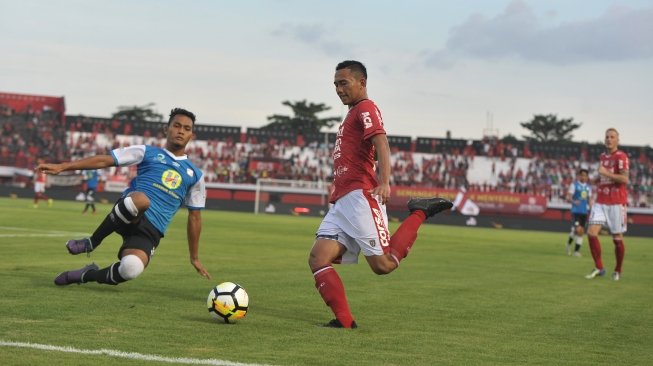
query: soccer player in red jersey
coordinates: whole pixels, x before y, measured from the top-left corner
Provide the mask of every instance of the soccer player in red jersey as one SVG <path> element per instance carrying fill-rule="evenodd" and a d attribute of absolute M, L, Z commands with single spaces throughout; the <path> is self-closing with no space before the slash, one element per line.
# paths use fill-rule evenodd
<path fill-rule="evenodd" d="M 627 199 L 627 185 L 629 181 L 629 160 L 627 154 L 622 151 L 618 150 L 619 134 L 615 128 L 608 128 L 605 133 L 605 142 L 606 152 L 602 153 L 598 170 L 597 197 L 590 214 L 588 236 L 591 253 L 595 263 L 595 267 L 585 278 L 592 279 L 598 276 L 603 276 L 605 272 L 601 258 L 601 248 L 598 234 L 603 226 L 607 226 L 612 236 L 615 247 L 616 266 L 612 277 L 614 281 L 620 280 L 625 250 L 623 236 L 627 229 L 627 215 L 626 211 Z"/>
<path fill-rule="evenodd" d="M 439 198 L 411 199 L 407 205 L 411 213 L 394 234 L 390 236 L 385 205 L 390 196 L 390 150 L 380 111 L 374 102 L 367 98 L 367 72 L 365 66 L 357 61 L 343 61 L 337 65 L 334 80 L 336 91 L 343 104 L 349 106 L 348 114 L 340 125 L 333 153 L 333 190 L 330 196 L 331 207 L 317 230 L 315 242 L 310 253 L 309 264 L 315 280 L 315 285 L 326 305 L 330 307 L 336 318 L 324 326 L 339 328 L 356 328 L 357 324 L 351 314 L 341 279 L 332 266 L 333 263 L 357 263 L 359 254 L 362 252 L 373 272 L 380 275 L 390 273 L 398 267 L 401 260 L 406 257 L 416 238 L 419 227 L 427 218 L 452 207 L 452 202 Z M 378 160 L 378 180 L 375 165 L 375 154 Z"/>
<path fill-rule="evenodd" d="M 38 200 L 44 200 L 48 202 L 48 207 L 51 207 L 53 204 L 53 199 L 49 198 L 45 193 L 47 178 L 45 173 L 39 171 L 35 171 L 33 178 L 34 188 L 34 192 L 33 207 L 38 208 Z M 37 163 L 40 164 L 44 163 L 44 159 L 38 159 Z"/>

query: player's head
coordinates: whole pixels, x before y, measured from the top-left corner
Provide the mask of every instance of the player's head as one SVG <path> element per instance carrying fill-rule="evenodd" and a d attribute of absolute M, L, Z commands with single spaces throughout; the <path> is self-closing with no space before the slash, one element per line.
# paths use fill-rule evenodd
<path fill-rule="evenodd" d="M 352 71 L 352 72 L 356 74 L 357 78 L 361 79 L 367 79 L 367 71 L 365 66 L 361 62 L 352 60 L 347 60 L 339 63 L 336 67 L 336 71 L 343 69 L 348 69 Z"/>
<path fill-rule="evenodd" d="M 171 109 L 170 117 L 166 129 L 166 148 L 172 152 L 184 149 L 185 147 L 193 136 L 193 128 L 195 120 L 195 115 L 190 111 L 180 108 Z"/>
<path fill-rule="evenodd" d="M 185 109 L 181 108 L 176 108 L 172 109 L 169 116 L 168 125 L 169 126 L 173 119 L 176 115 L 182 115 L 188 117 L 191 121 L 193 125 L 194 125 L 196 118 L 195 114 Z"/>
<path fill-rule="evenodd" d="M 339 63 L 336 67 L 336 71 L 334 81 L 335 89 L 343 104 L 351 106 L 362 100 L 367 98 L 366 84 L 367 78 L 367 73 L 366 68 L 360 61 L 348 60 Z"/>
<path fill-rule="evenodd" d="M 605 133 L 605 139 L 604 141 L 606 149 L 611 153 L 617 150 L 618 149 L 619 141 L 619 132 L 614 128 L 608 128 Z"/>
<path fill-rule="evenodd" d="M 578 171 L 578 176 L 577 174 L 578 179 L 581 183 L 585 183 L 587 182 L 589 177 L 589 173 L 588 169 L 582 168 Z"/>

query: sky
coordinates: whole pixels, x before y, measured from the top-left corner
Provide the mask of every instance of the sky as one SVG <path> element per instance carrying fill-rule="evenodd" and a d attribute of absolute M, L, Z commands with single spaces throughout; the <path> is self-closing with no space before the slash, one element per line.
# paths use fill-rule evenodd
<path fill-rule="evenodd" d="M 534 115 L 551 114 L 582 124 L 573 134 L 575 141 L 602 142 L 606 127 L 618 128 L 622 145 L 653 145 L 653 0 L 403 0 L 318 1 L 310 0 L 252 0 L 248 1 L 172 0 L 0 0 L 0 91 L 65 97 L 67 113 L 107 118 L 121 106 L 154 104 L 157 111 L 165 115 L 174 107 L 184 107 L 196 113 L 198 123 L 259 128 L 267 123 L 267 115 L 293 113 L 281 102 L 306 100 L 332 107 L 320 117 L 342 117 L 346 112 L 335 92 L 333 80 L 336 63 L 350 58 L 363 62 L 368 68 L 368 95 L 380 108 L 389 135 L 456 138 L 481 139 L 485 134 L 523 136 L 530 133 L 519 124 L 531 120 Z"/>

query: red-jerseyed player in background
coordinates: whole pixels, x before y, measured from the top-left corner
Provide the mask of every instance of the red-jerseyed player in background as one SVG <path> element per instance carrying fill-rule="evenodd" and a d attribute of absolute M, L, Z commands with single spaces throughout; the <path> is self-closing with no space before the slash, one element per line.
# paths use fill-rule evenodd
<path fill-rule="evenodd" d="M 336 91 L 343 104 L 349 106 L 348 114 L 340 125 L 333 153 L 334 189 L 329 198 L 332 205 L 318 229 L 315 242 L 310 253 L 309 264 L 315 280 L 315 285 L 324 301 L 337 317 L 324 326 L 339 328 L 357 328 L 356 323 L 350 311 L 342 281 L 332 266 L 333 263 L 357 263 L 360 251 L 364 255 L 373 272 L 380 275 L 390 273 L 398 267 L 401 260 L 406 257 L 416 238 L 419 227 L 427 218 L 452 207 L 452 202 L 439 198 L 411 199 L 407 205 L 411 213 L 394 234 L 390 237 L 385 205 L 390 196 L 390 150 L 380 111 L 374 103 L 367 98 L 367 74 L 365 66 L 357 61 L 344 61 L 337 65 L 334 80 Z M 375 166 L 375 154 L 378 160 L 378 181 Z"/>
<path fill-rule="evenodd" d="M 53 199 L 52 199 L 45 194 L 46 185 L 47 181 L 47 177 L 45 173 L 39 171 L 35 171 L 33 178 L 34 190 L 33 207 L 38 209 L 38 201 L 43 200 L 47 201 L 48 207 L 52 207 L 53 203 Z M 41 164 L 45 162 L 41 157 L 37 161 L 38 164 Z"/>
<path fill-rule="evenodd" d="M 622 151 L 618 150 L 619 140 L 619 132 L 613 128 L 608 128 L 605 133 L 605 142 L 606 151 L 600 155 L 600 162 L 598 170 L 597 195 L 596 201 L 590 212 L 588 236 L 591 253 L 595 263 L 595 267 L 585 278 L 592 279 L 598 276 L 603 276 L 605 272 L 601 258 L 601 248 L 598 234 L 603 226 L 607 226 L 612 236 L 615 247 L 616 266 L 612 278 L 616 280 L 620 280 L 625 250 L 623 236 L 627 228 L 627 215 L 626 211 L 627 199 L 627 185 L 629 181 L 629 162 L 627 154 Z"/>

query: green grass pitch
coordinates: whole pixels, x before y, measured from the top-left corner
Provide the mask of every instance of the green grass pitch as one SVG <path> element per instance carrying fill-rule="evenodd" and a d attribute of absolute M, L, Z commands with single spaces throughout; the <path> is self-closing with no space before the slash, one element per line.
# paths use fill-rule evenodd
<path fill-rule="evenodd" d="M 112 234 L 90 257 L 69 255 L 63 245 L 67 239 L 92 232 L 111 207 L 99 204 L 98 215 L 81 215 L 82 203 L 57 201 L 53 207 L 32 208 L 30 200 L 1 198 L 0 209 L 0 341 L 33 343 L 90 350 L 105 349 L 174 358 L 213 359 L 236 363 L 286 365 L 650 365 L 653 359 L 653 240 L 626 236 L 626 255 L 622 280 L 616 283 L 609 278 L 615 260 L 610 237 L 601 237 L 608 276 L 587 281 L 583 276 L 594 266 L 585 242 L 582 259 L 565 256 L 566 233 L 553 233 L 424 225 L 410 255 L 396 272 L 386 276 L 373 275 L 362 257 L 359 265 L 336 267 L 343 280 L 358 329 L 352 331 L 317 327 L 333 317 L 316 292 L 307 259 L 319 218 L 204 211 L 200 258 L 214 278 L 211 282 L 199 276 L 189 262 L 185 235 L 186 213 L 180 210 L 146 271 L 135 280 L 116 286 L 91 284 L 56 287 L 52 281 L 60 271 L 77 268 L 93 261 L 103 267 L 115 261 L 121 237 Z M 160 362 L 4 346 L 0 346 L 0 362 L 4 365 L 156 365 Z M 220 324 L 211 318 L 204 304 L 211 287 L 222 281 L 238 282 L 249 291 L 250 309 L 246 318 L 235 325 Z"/>

